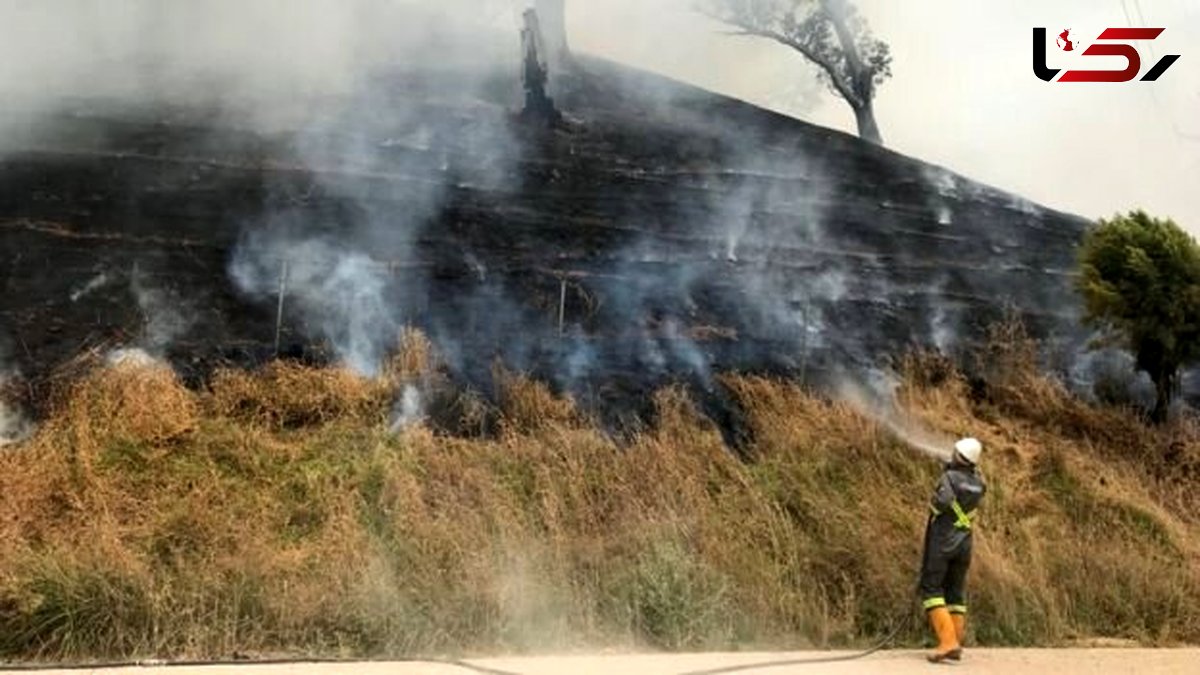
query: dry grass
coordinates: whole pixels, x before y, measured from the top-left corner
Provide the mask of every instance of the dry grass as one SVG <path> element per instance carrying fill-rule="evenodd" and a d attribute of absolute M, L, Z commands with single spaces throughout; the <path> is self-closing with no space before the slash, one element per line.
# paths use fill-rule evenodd
<path fill-rule="evenodd" d="M 385 363 L 382 376 L 384 380 L 396 385 L 432 377 L 436 374 L 440 366 L 434 347 L 425 334 L 418 330 L 406 326 L 401 332 L 393 355 Z"/>
<path fill-rule="evenodd" d="M 96 367 L 69 385 L 56 397 L 51 418 L 51 424 L 66 432 L 76 453 L 92 452 L 107 444 L 121 441 L 160 446 L 172 444 L 183 440 L 197 429 L 200 413 L 197 397 L 183 386 L 172 369 L 164 364 L 138 364 L 126 362 L 109 367 Z"/>
<path fill-rule="evenodd" d="M 914 613 L 913 594 L 927 495 L 938 469 L 845 404 L 827 401 L 785 381 L 730 375 L 720 381 L 744 409 L 752 436 L 747 461 L 738 460 L 681 389 L 657 394 L 655 425 L 621 446 L 597 431 L 571 403 L 536 381 L 497 369 L 501 433 L 493 437 L 455 438 L 416 427 L 391 436 L 384 419 L 392 388 L 436 370 L 432 352 L 413 335 L 382 381 L 276 364 L 256 373 L 224 373 L 207 392 L 192 395 L 164 370 L 101 369 L 79 379 L 29 445 L 0 459 L 0 656 L 55 659 L 115 656 L 228 656 L 235 651 L 379 655 L 510 651 L 644 645 L 672 648 L 862 644 Z M 992 645 L 1061 644 L 1085 637 L 1113 637 L 1160 645 L 1200 641 L 1200 569 L 1194 476 L 1164 474 L 1165 463 L 1143 461 L 1155 449 L 1170 449 L 1185 468 L 1200 448 L 1193 422 L 1155 431 L 1131 415 L 1083 405 L 1050 382 L 1011 367 L 980 398 L 954 369 L 930 354 L 906 360 L 900 404 L 930 427 L 949 434 L 970 430 L 986 442 L 990 495 L 983 511 L 972 581 L 976 639 Z M 925 632 L 914 622 L 901 636 L 916 645 Z"/>
<path fill-rule="evenodd" d="M 513 373 L 497 362 L 493 368 L 493 378 L 496 389 L 496 397 L 500 406 L 502 427 L 509 433 L 530 433 L 557 426 L 576 427 L 583 419 L 571 398 L 554 394 L 546 384 L 519 373 Z"/>
<path fill-rule="evenodd" d="M 348 370 L 316 368 L 281 362 L 273 362 L 256 373 L 234 370 L 224 370 L 217 373 L 211 382 L 208 400 L 215 415 L 278 428 L 292 428 L 325 424 L 337 420 L 347 420 L 370 424 L 381 422 L 385 418 L 393 390 L 390 382 L 385 379 L 375 380 L 364 378 Z"/>

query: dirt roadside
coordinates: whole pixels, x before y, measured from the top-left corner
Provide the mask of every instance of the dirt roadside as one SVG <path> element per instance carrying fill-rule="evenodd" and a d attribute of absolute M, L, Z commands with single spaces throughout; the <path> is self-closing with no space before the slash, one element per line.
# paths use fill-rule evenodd
<path fill-rule="evenodd" d="M 1014 649 L 1010 650 L 970 650 L 962 663 L 936 667 L 925 662 L 920 651 L 885 651 L 857 661 L 736 670 L 747 675 L 865 674 L 902 675 L 959 671 L 984 674 L 1029 675 L 1046 673 L 1108 675 L 1179 675 L 1200 673 L 1200 649 L 1159 650 L 1141 649 L 1085 649 L 1035 650 Z M 830 652 L 801 652 L 791 653 L 683 654 L 564 656 L 482 659 L 469 661 L 471 665 L 519 675 L 677 675 L 777 661 L 838 656 Z M 86 672 L 101 675 L 327 675 L 350 673 L 357 675 L 471 675 L 472 669 L 448 664 L 434 663 L 395 662 L 385 663 L 312 664 L 146 667 L 105 670 L 48 670 L 39 672 L 52 675 L 79 675 Z"/>

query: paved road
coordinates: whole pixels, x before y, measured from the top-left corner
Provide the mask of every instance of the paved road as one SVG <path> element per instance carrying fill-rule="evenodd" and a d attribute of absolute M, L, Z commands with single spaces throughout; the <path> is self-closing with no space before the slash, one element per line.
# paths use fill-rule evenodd
<path fill-rule="evenodd" d="M 925 663 L 920 652 L 896 651 L 878 653 L 860 661 L 736 670 L 744 675 L 790 675 L 829 674 L 898 675 L 959 672 L 1002 675 L 1089 675 L 1195 675 L 1200 673 L 1200 649 L 1162 650 L 1130 649 L 1066 649 L 1062 650 L 970 650 L 960 664 L 936 666 Z M 836 652 L 807 652 L 803 653 L 756 653 L 718 654 L 563 656 L 545 657 L 481 659 L 469 661 L 471 665 L 518 675 L 674 675 L 774 661 L 837 656 Z M 106 675 L 335 675 L 344 673 L 356 675 L 472 675 L 472 670 L 454 665 L 430 663 L 348 663 L 340 664 L 246 665 L 201 667 L 179 666 L 168 668 L 147 667 L 107 670 L 41 671 L 55 675 L 79 675 L 90 672 Z"/>

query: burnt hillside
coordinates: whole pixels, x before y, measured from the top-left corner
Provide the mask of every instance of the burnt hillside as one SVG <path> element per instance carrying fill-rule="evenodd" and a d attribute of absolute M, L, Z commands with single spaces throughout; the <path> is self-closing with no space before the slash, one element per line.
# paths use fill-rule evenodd
<path fill-rule="evenodd" d="M 1022 310 L 1040 334 L 1071 336 L 1075 331 L 1068 273 L 1085 223 L 913 159 L 727 98 L 602 62 L 584 61 L 554 91 L 563 120 L 549 126 L 521 118 L 516 73 L 483 77 L 431 72 L 379 77 L 359 95 L 311 104 L 301 122 L 268 126 L 209 108 L 74 102 L 43 121 L 19 150 L 0 156 L 0 352 L 34 380 L 87 346 L 142 346 L 198 376 L 217 363 L 250 364 L 283 353 L 343 359 L 365 370 L 393 343 L 399 327 L 412 323 L 430 332 L 458 374 L 482 377 L 497 356 L 513 367 L 535 371 L 565 388 L 605 396 L 674 376 L 703 383 L 715 369 L 817 372 L 832 365 L 869 363 L 912 344 L 961 347 L 1010 304 Z"/>

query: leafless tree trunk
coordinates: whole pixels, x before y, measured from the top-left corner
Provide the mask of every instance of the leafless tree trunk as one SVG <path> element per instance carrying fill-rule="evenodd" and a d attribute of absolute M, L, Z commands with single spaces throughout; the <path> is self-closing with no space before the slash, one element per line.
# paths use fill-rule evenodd
<path fill-rule="evenodd" d="M 879 127 L 875 118 L 872 100 L 868 100 L 864 105 L 851 105 L 855 114 L 859 137 L 877 145 L 883 145 L 883 140 Z"/>
<path fill-rule="evenodd" d="M 849 67 L 851 96 L 846 99 L 854 111 L 860 138 L 878 145 L 883 145 L 883 139 L 874 112 L 875 83 L 872 75 L 864 65 L 855 38 L 846 21 L 845 0 L 823 0 L 822 6 L 827 14 L 837 36 Z"/>

